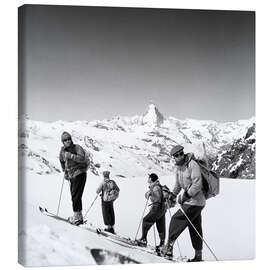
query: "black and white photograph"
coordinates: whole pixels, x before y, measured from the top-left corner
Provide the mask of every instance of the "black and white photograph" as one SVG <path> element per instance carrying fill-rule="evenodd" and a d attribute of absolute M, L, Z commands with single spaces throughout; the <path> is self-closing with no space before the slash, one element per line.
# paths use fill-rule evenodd
<path fill-rule="evenodd" d="M 112 265 L 117 264 L 199 263 L 218 261 L 251 260 L 255 259 L 256 236 L 255 232 L 256 134 L 255 91 L 255 10 L 221 10 L 164 8 L 45 5 L 25 4 L 18 8 L 18 211 L 18 263 L 28 267 L 55 266 Z"/>

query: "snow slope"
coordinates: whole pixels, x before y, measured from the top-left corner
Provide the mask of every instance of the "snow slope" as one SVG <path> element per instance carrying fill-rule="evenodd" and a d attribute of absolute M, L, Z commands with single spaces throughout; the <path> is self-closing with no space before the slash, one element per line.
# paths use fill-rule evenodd
<path fill-rule="evenodd" d="M 19 201 L 19 261 L 26 266 L 87 265 L 96 264 L 85 247 L 96 248 L 104 248 L 119 252 L 143 263 L 168 262 L 162 258 L 140 251 L 123 247 L 112 243 L 97 235 L 59 221 L 52 219 L 41 214 L 38 209 L 38 205 L 45 206 L 50 210 L 56 212 L 62 180 L 60 174 L 38 175 L 32 171 L 21 171 L 19 180 L 24 182 L 24 187 L 21 191 L 20 198 L 25 198 Z M 226 179 L 221 180 L 221 193 L 218 197 L 207 200 L 207 205 L 203 212 L 203 221 L 204 237 L 208 244 L 214 251 L 217 257 L 221 260 L 252 259 L 255 255 L 255 181 L 241 181 Z M 115 202 L 116 224 L 116 232 L 134 239 L 145 204 L 144 194 L 147 188 L 146 177 L 128 178 L 123 178 L 112 175 L 119 185 L 121 191 L 119 199 Z M 85 189 L 83 199 L 84 212 L 86 211 L 95 196 L 95 190 L 102 179 L 88 172 L 88 178 Z M 65 181 L 60 210 L 60 214 L 65 217 L 72 213 L 68 182 Z M 98 199 L 89 213 L 87 220 L 97 226 L 103 226 L 100 203 Z M 194 256 L 187 230 L 179 238 L 179 243 L 181 255 Z M 174 178 L 172 174 L 160 178 L 161 183 L 173 187 Z M 204 260 L 214 260 L 210 253 L 204 245 Z M 150 229 L 148 237 L 148 241 L 154 245 L 153 229 Z M 171 213 L 167 212 L 166 219 L 168 228 Z M 174 252 L 179 255 L 179 250 L 175 244 Z M 178 208 L 171 209 L 172 215 Z"/>

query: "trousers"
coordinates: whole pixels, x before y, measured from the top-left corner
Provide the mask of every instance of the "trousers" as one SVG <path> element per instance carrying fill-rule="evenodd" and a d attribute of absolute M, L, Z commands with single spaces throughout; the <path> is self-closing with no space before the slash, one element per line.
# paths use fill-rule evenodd
<path fill-rule="evenodd" d="M 104 224 L 107 225 L 114 226 L 115 224 L 115 217 L 113 201 L 106 202 L 102 200 L 102 211 Z"/>
<path fill-rule="evenodd" d="M 204 207 L 200 206 L 196 206 L 185 204 L 182 207 L 188 217 L 198 232 L 198 234 L 189 222 L 183 213 L 181 209 L 180 209 L 172 216 L 169 227 L 169 241 L 175 241 L 184 230 L 188 227 L 191 240 L 193 248 L 196 250 L 202 250 L 203 244 L 203 240 L 200 238 L 203 237 L 202 232 L 202 219 L 201 212 Z M 200 236 L 198 235 L 199 232 Z"/>
<path fill-rule="evenodd" d="M 157 205 L 153 205 L 151 209 L 147 215 L 143 218 L 142 229 L 142 238 L 145 238 L 146 240 L 147 234 L 153 224 L 156 223 L 156 226 L 159 234 L 160 240 L 165 240 L 166 232 L 166 224 L 165 220 L 166 208 L 165 204 L 155 204 Z"/>
<path fill-rule="evenodd" d="M 82 211 L 82 197 L 86 181 L 87 175 L 86 173 L 81 173 L 74 178 L 70 180 L 70 190 L 71 194 L 73 211 L 76 212 Z"/>

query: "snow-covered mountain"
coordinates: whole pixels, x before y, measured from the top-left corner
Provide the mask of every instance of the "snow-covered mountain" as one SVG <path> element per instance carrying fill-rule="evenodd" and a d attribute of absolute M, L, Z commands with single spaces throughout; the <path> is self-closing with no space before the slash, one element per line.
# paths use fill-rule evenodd
<path fill-rule="evenodd" d="M 98 176 L 103 169 L 110 169 L 114 175 L 122 177 L 130 177 L 143 176 L 152 171 L 164 176 L 173 170 L 173 162 L 169 155 L 170 149 L 177 144 L 182 144 L 187 152 L 193 152 L 197 158 L 201 158 L 206 156 L 211 160 L 215 160 L 220 151 L 227 149 L 234 144 L 240 143 L 239 140 L 245 136 L 248 130 L 255 122 L 255 118 L 233 122 L 221 123 L 210 120 L 198 120 L 190 119 L 180 120 L 173 117 L 165 117 L 153 103 L 150 103 L 146 112 L 141 115 L 136 115 L 131 117 L 115 116 L 110 119 L 91 121 L 81 121 L 69 122 L 65 121 L 47 122 L 33 121 L 23 115 L 19 121 L 19 156 L 22 157 L 20 164 L 25 169 L 34 171 L 39 174 L 48 174 L 60 172 L 60 165 L 58 159 L 61 143 L 60 137 L 63 131 L 67 131 L 72 134 L 73 141 L 84 147 L 89 154 L 91 161 L 91 172 Z M 245 178 L 250 178 L 247 174 Z"/>
<path fill-rule="evenodd" d="M 255 179 L 255 170 L 256 166 L 255 161 L 256 143 L 255 122 L 248 130 L 245 136 L 233 142 L 233 143 L 228 149 L 221 152 L 216 160 L 213 165 L 214 170 L 218 173 L 224 177 L 235 178 L 240 178 Z"/>
<path fill-rule="evenodd" d="M 162 125 L 165 119 L 164 118 L 164 117 L 159 111 L 156 106 L 152 103 L 151 103 L 147 111 L 143 116 L 142 123 L 145 124 L 156 127 L 158 127 Z"/>

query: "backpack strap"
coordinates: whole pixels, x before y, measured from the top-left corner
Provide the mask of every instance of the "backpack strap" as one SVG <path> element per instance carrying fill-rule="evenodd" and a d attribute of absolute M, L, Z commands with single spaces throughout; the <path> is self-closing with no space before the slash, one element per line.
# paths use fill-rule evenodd
<path fill-rule="evenodd" d="M 161 194 L 161 203 L 165 202 L 164 201 L 163 188 L 161 184 L 158 184 L 159 188 L 160 186 Z"/>

